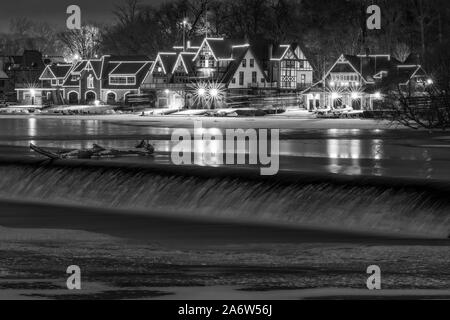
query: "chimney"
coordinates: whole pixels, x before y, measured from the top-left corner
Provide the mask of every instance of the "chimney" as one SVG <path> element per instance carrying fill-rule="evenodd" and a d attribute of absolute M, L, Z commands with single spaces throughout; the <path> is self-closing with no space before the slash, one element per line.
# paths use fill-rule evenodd
<path fill-rule="evenodd" d="M 187 43 L 186 47 L 187 45 L 187 49 L 190 49 L 191 47 L 191 41 L 189 40 L 188 39 Z"/>
<path fill-rule="evenodd" d="M 271 42 L 268 47 L 268 57 L 269 61 L 272 59 L 273 55 L 273 45 Z"/>

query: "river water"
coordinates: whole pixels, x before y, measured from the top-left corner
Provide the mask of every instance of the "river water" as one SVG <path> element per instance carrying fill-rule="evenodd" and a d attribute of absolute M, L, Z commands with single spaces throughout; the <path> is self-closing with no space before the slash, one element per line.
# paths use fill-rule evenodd
<path fill-rule="evenodd" d="M 261 178 L 253 166 L 236 167 L 220 164 L 200 163 L 191 167 L 172 166 L 170 153 L 175 143 L 170 141 L 172 130 L 183 127 L 192 130 L 187 124 L 168 126 L 152 122 L 12 118 L 0 120 L 0 199 L 1 253 L 6 259 L 0 261 L 0 269 L 14 278 L 45 277 L 57 278 L 62 264 L 78 262 L 95 273 L 93 281 L 101 280 L 114 288 L 148 286 L 245 286 L 251 290 L 300 289 L 323 288 L 326 296 L 329 287 L 365 289 L 365 268 L 372 264 L 380 265 L 384 273 L 383 284 L 392 289 L 448 289 L 450 285 L 448 271 L 450 267 L 448 237 L 450 230 L 450 202 L 448 198 L 450 174 L 450 137 L 443 133 L 428 133 L 394 129 L 294 129 L 283 129 L 280 133 L 280 175 Z M 128 158 L 50 163 L 27 148 L 30 142 L 49 148 L 82 148 L 97 143 L 107 147 L 130 147 L 142 139 L 148 140 L 156 146 L 156 156 L 146 158 Z M 78 230 L 140 240 L 138 246 L 116 239 L 88 240 L 92 237 Z M 26 228 L 31 231 L 13 233 L 1 227 Z M 223 126 L 205 128 L 213 133 L 223 133 Z M 199 155 L 208 151 L 202 144 L 194 152 Z M 78 231 L 59 234 L 47 229 Z M 47 292 L 41 296 L 56 298 Z M 26 257 L 15 253 L 28 252 Z"/>

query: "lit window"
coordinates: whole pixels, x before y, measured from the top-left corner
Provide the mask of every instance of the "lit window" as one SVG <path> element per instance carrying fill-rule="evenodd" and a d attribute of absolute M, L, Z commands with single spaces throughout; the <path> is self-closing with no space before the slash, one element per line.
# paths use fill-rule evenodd
<path fill-rule="evenodd" d="M 87 87 L 90 89 L 94 89 L 94 79 L 92 75 L 88 75 L 90 76 L 87 79 Z"/>
<path fill-rule="evenodd" d="M 135 85 L 136 83 L 136 79 L 133 75 L 133 77 L 119 76 L 111 76 L 109 81 L 111 85 Z"/>
<path fill-rule="evenodd" d="M 244 72 L 240 72 L 239 75 L 239 85 L 242 85 L 240 86 L 244 85 Z"/>

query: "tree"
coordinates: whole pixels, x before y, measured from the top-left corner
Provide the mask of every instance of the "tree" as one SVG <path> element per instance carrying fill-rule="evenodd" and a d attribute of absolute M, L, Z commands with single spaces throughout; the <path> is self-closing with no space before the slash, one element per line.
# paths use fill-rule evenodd
<path fill-rule="evenodd" d="M 416 130 L 422 128 L 430 130 L 437 129 L 446 130 L 450 128 L 450 97 L 448 93 L 437 90 L 429 90 L 426 95 L 421 97 L 415 97 L 399 89 L 398 88 L 399 96 L 396 95 L 391 97 L 390 110 L 391 108 L 390 117 L 392 121 Z"/>
<path fill-rule="evenodd" d="M 91 25 L 85 25 L 79 30 L 77 29 L 65 31 L 58 34 L 58 39 L 60 40 L 64 47 L 66 57 L 71 56 L 79 56 L 80 58 L 87 59 L 93 58 L 99 55 L 100 53 L 101 35 L 100 30 L 97 26 Z"/>
<path fill-rule="evenodd" d="M 398 43 L 395 47 L 393 53 L 394 58 L 403 63 L 406 61 L 411 54 L 411 50 L 409 46 L 407 44 L 403 43 Z"/>

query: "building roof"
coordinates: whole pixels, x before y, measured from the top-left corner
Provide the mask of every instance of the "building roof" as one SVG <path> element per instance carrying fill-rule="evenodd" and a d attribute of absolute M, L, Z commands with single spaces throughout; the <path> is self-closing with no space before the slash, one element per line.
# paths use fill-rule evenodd
<path fill-rule="evenodd" d="M 103 78 L 102 87 L 104 89 L 138 89 L 141 85 L 150 69 L 153 63 L 153 62 L 149 61 L 140 63 L 135 63 L 127 61 L 128 62 L 123 62 L 118 64 L 116 63 L 111 63 L 118 66 L 115 67 L 121 72 L 134 72 L 132 73 L 125 73 L 121 74 L 121 75 L 136 76 L 136 81 L 134 85 L 113 85 L 109 84 L 109 76 Z M 114 72 L 109 75 L 118 75 L 120 74 Z"/>
<path fill-rule="evenodd" d="M 394 66 L 401 63 L 389 55 L 342 55 L 330 72 L 355 72 L 359 73 L 362 78 L 367 82 L 374 82 L 375 80 L 374 76 L 383 71 L 387 72 Z M 350 64 L 350 70 L 348 67 Z"/>
<path fill-rule="evenodd" d="M 236 73 L 242 63 L 242 61 L 246 56 L 249 51 L 255 58 L 256 65 L 259 67 L 265 78 L 268 82 L 268 76 L 264 71 L 263 66 L 255 54 L 251 46 L 247 46 L 237 46 L 233 47 L 232 52 L 233 61 L 229 65 L 227 70 L 222 78 L 220 82 L 227 84 L 232 80 Z"/>
<path fill-rule="evenodd" d="M 248 47 L 236 47 L 232 49 L 233 60 L 229 65 L 227 70 L 224 75 L 220 81 L 222 83 L 229 83 L 233 78 L 235 74 L 242 62 L 247 53 L 250 49 L 250 47 L 246 46 Z"/>
<path fill-rule="evenodd" d="M 49 65 L 44 69 L 39 78 L 41 80 L 61 79 L 65 79 L 66 77 L 69 73 L 72 68 L 72 64 L 56 64 L 54 65 Z"/>
<path fill-rule="evenodd" d="M 122 62 L 114 65 L 116 65 L 116 67 L 111 71 L 110 75 L 135 75 L 139 71 L 145 66 L 147 62 Z"/>
<path fill-rule="evenodd" d="M 176 69 L 179 65 L 181 63 L 186 73 L 191 74 L 194 72 L 194 63 L 192 59 L 195 54 L 195 52 L 180 52 L 177 57 L 177 59 L 172 68 L 171 73 L 174 73 Z"/>
<path fill-rule="evenodd" d="M 178 58 L 178 54 L 175 52 L 160 52 L 157 57 L 153 65 L 151 72 L 154 72 L 155 67 L 159 65 L 161 66 L 165 74 L 167 74 L 171 73 Z"/>
<path fill-rule="evenodd" d="M 326 79 L 330 73 L 356 73 L 360 75 L 368 86 L 363 87 L 365 92 L 374 92 L 374 90 L 382 90 L 392 88 L 398 88 L 399 85 L 407 85 L 413 77 L 426 77 L 427 75 L 423 68 L 418 64 L 412 64 L 402 63 L 389 55 L 342 55 L 330 69 L 323 79 Z"/>
<path fill-rule="evenodd" d="M 9 79 L 9 78 L 6 73 L 2 70 L 0 68 L 0 79 L 5 80 L 5 79 Z"/>

